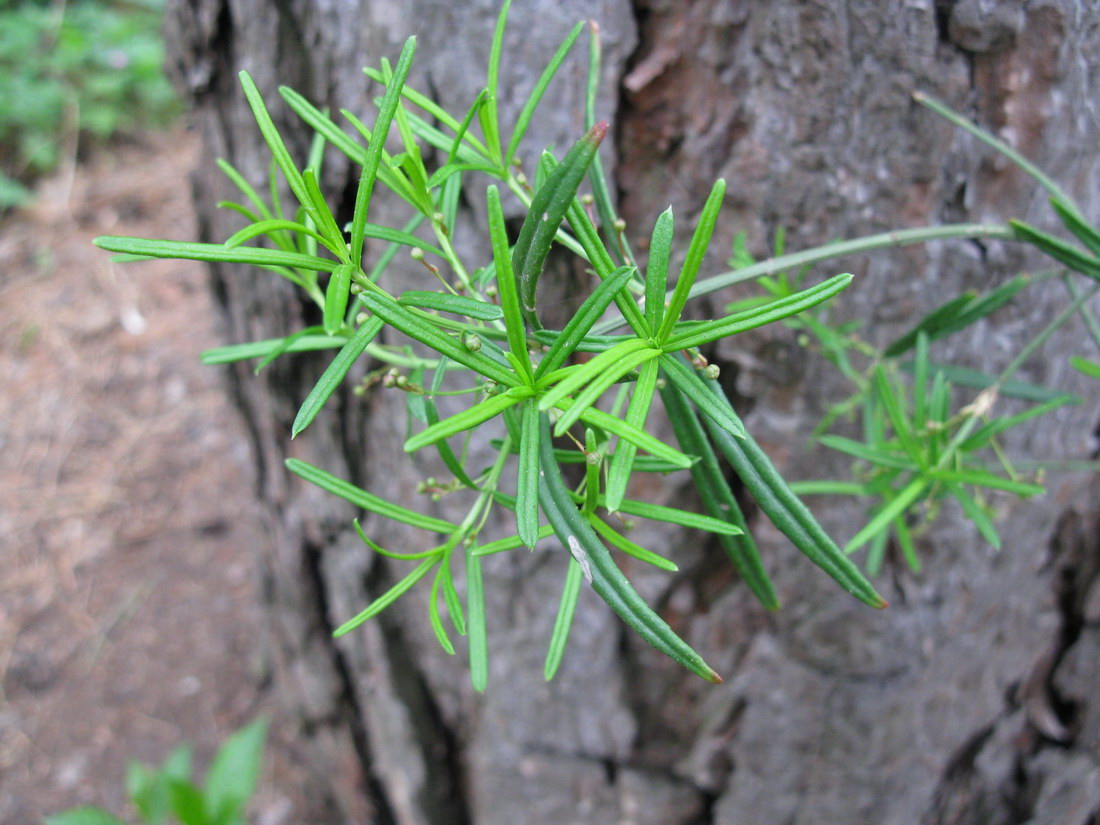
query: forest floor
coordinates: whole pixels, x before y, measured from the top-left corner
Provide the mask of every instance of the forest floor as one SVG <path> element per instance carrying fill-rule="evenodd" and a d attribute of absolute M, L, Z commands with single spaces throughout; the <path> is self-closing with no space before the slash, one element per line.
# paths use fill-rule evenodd
<path fill-rule="evenodd" d="M 246 436 L 215 369 L 200 364 L 199 351 L 216 343 L 215 315 L 202 266 L 175 261 L 120 265 L 89 244 L 100 233 L 190 239 L 195 237 L 188 174 L 198 156 L 197 136 L 180 131 L 143 137 L 42 184 L 34 207 L 0 220 L 0 373 L 5 381 L 0 403 L 0 821 L 8 825 L 39 825 L 42 815 L 79 804 L 97 804 L 129 817 L 123 790 L 128 759 L 159 764 L 176 745 L 192 742 L 200 770 L 224 736 L 261 714 L 272 719 L 263 778 L 250 821 L 266 825 L 311 821 L 302 806 L 304 773 L 297 762 L 290 723 L 277 707 L 262 649 L 264 635 L 258 600 L 258 550 L 267 539 L 252 490 Z"/>

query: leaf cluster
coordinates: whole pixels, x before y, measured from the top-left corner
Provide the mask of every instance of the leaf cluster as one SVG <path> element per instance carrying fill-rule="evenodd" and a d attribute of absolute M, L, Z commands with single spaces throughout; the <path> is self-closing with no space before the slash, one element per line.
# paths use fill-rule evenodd
<path fill-rule="evenodd" d="M 179 112 L 178 102 L 163 72 L 164 50 L 159 30 L 162 3 L 157 0 L 126 4 L 102 0 L 75 0 L 66 4 L 19 2 L 0 8 L 0 99 L 6 102 L 0 109 L 0 209 L 18 205 L 30 197 L 25 185 L 31 177 L 52 170 L 82 137 L 103 140 L 121 131 L 164 124 Z"/>
<path fill-rule="evenodd" d="M 129 764 L 126 781 L 129 800 L 145 825 L 162 825 L 173 820 L 185 825 L 241 825 L 245 824 L 248 803 L 255 791 L 262 765 L 267 722 L 260 719 L 229 735 L 217 751 L 201 787 L 192 782 L 192 750 L 185 744 L 170 754 L 159 768 L 151 768 L 135 761 Z M 125 821 L 100 808 L 89 806 L 81 806 L 46 817 L 45 825 L 126 825 Z"/>
<path fill-rule="evenodd" d="M 434 497 L 461 496 L 469 502 L 465 517 L 454 523 L 387 500 L 296 458 L 286 462 L 289 471 L 365 510 L 373 519 L 354 527 L 371 550 L 412 568 L 335 632 L 344 634 L 376 615 L 423 579 L 430 579 L 429 620 L 443 650 L 455 652 L 452 631 L 467 638 L 473 685 L 485 689 L 489 650 L 483 567 L 485 556 L 536 545 L 552 536 L 565 561 L 562 593 L 544 667 L 550 679 L 562 660 L 579 593 L 586 582 L 645 641 L 706 680 L 719 681 L 718 675 L 636 592 L 620 567 L 627 558 L 672 571 L 676 563 L 624 535 L 624 516 L 668 522 L 709 535 L 765 607 L 778 608 L 778 600 L 726 474 L 731 467 L 763 511 L 802 553 L 856 597 L 877 608 L 886 604 L 811 515 L 746 430 L 699 349 L 731 335 L 790 318 L 831 298 L 851 284 L 846 273 L 711 320 L 685 320 L 686 302 L 709 289 L 700 275 L 725 194 L 724 181 L 716 182 L 693 228 L 681 266 L 673 267 L 674 216 L 669 208 L 652 227 L 646 266 L 634 262 L 603 178 L 597 149 L 608 128 L 593 115 L 600 49 L 594 26 L 589 32 L 588 131 L 560 159 L 548 150 L 539 158 L 532 187 L 516 156 L 540 101 L 585 27 L 572 28 L 531 91 L 509 135 L 502 132 L 498 104 L 506 1 L 494 34 L 485 87 L 458 118 L 407 83 L 417 43 L 410 37 L 393 67 L 386 61 L 365 73 L 384 87 L 371 126 L 345 110 L 340 123 L 290 89 L 280 89 L 281 98 L 316 134 L 306 165 L 299 168 L 274 125 L 263 97 L 245 72 L 241 84 L 272 156 L 267 198 L 224 161 L 220 166 L 242 191 L 242 201 L 223 203 L 249 222 L 223 244 L 104 237 L 95 242 L 128 258 L 174 257 L 247 263 L 270 270 L 298 286 L 321 311 L 323 323 L 278 339 L 220 348 L 206 355 L 211 363 L 259 357 L 261 366 L 287 353 L 324 349 L 337 351 L 298 411 L 292 435 L 303 433 L 365 358 L 380 365 L 359 383 L 404 393 L 410 426 L 405 451 L 432 450 L 454 478 L 425 480 L 420 489 Z M 579 255 L 597 284 L 563 329 L 545 329 L 538 287 L 553 243 Z M 346 224 L 331 212 L 317 184 L 328 149 L 340 152 L 363 168 L 352 217 Z M 666 507 L 629 497 L 636 474 L 686 472 L 697 487 L 705 513 Z M 484 199 L 490 232 L 484 256 L 472 267 L 452 245 L 462 197 Z M 377 517 L 423 530 L 426 549 L 386 549 L 367 533 Z M 371 205 L 379 187 L 406 204 L 412 215 L 400 229 L 370 222 Z M 469 445 L 480 429 L 497 421 L 496 457 L 488 467 L 471 466 Z M 400 251 L 439 282 L 439 291 L 408 290 L 398 262 Z M 516 238 L 506 230 L 503 188 L 527 210 Z M 493 509 L 508 511 L 516 533 L 498 539 L 484 535 Z M 654 437 L 650 421 L 658 397 L 671 422 L 675 444 Z M 444 395 L 467 396 L 472 403 L 456 414 L 441 416 L 438 400 Z M 363 253 L 368 237 L 385 245 L 372 267 L 366 266 Z M 572 485 L 561 468 L 582 462 L 584 477 Z M 410 342 L 396 346 L 379 343 L 383 328 Z M 297 203 L 286 209 L 279 198 L 284 184 Z M 390 155 L 386 140 L 396 134 L 402 151 Z M 584 180 L 592 181 L 592 196 L 579 195 Z M 455 570 L 465 569 L 465 599 Z M 491 182 L 478 190 L 467 181 L 480 178 Z"/>

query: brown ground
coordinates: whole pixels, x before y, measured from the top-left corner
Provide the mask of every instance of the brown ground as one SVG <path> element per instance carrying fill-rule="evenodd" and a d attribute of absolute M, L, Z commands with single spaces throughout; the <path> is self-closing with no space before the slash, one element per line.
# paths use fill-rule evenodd
<path fill-rule="evenodd" d="M 193 239 L 187 175 L 198 154 L 195 137 L 178 131 L 115 150 L 74 175 L 45 183 L 35 208 L 0 222 L 0 543 L 0 817 L 4 825 L 38 825 L 43 814 L 81 803 L 99 804 L 125 815 L 124 776 L 128 758 L 157 763 L 177 744 L 193 741 L 202 768 L 222 737 L 259 714 L 276 715 L 253 821 L 271 825 L 305 821 L 291 735 L 263 684 L 262 626 L 257 606 L 256 549 L 266 540 L 248 476 L 247 442 L 213 368 L 199 364 L 199 351 L 217 342 L 202 267 L 178 261 L 119 265 L 88 242 L 100 233 Z"/>

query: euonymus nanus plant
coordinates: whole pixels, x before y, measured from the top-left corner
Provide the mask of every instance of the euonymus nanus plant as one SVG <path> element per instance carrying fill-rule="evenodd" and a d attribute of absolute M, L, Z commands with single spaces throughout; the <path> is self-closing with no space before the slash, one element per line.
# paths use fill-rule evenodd
<path fill-rule="evenodd" d="M 247 223 L 221 245 L 104 236 L 96 244 L 129 258 L 168 257 L 247 264 L 265 268 L 295 284 L 320 310 L 321 323 L 276 339 L 218 348 L 204 356 L 210 363 L 259 358 L 259 366 L 294 352 L 328 350 L 336 353 L 299 409 L 291 434 L 302 434 L 339 388 L 366 371 L 355 390 L 376 382 L 405 394 L 412 427 L 404 449 L 434 451 L 452 478 L 423 482 L 426 493 L 459 497 L 469 506 L 456 522 L 396 504 L 298 459 L 287 460 L 288 470 L 376 516 L 423 530 L 425 548 L 381 548 L 357 520 L 354 528 L 372 551 L 412 565 L 397 583 L 335 631 L 343 635 L 377 614 L 424 578 L 430 580 L 429 620 L 443 649 L 454 653 L 451 631 L 467 636 L 473 685 L 484 690 L 489 668 L 482 561 L 489 555 L 542 545 L 557 549 L 565 563 L 560 604 L 546 659 L 547 679 L 560 664 L 579 592 L 587 584 L 642 638 L 692 672 L 714 682 L 720 677 L 636 592 L 615 559 L 622 554 L 669 571 L 676 563 L 625 536 L 618 515 L 657 520 L 712 535 L 760 603 L 773 610 L 779 603 L 726 474 L 730 467 L 764 515 L 808 558 L 854 597 L 875 608 L 886 603 L 800 500 L 747 430 L 699 349 L 731 335 L 780 321 L 817 335 L 826 357 L 858 378 L 859 402 L 870 410 L 866 444 L 834 439 L 828 444 L 885 469 L 847 492 L 878 499 L 867 524 L 848 544 L 848 550 L 894 532 L 909 557 L 907 516 L 915 504 L 946 491 L 967 507 L 967 489 L 982 485 L 1027 495 L 1039 488 L 1011 473 L 997 474 L 968 458 L 1006 428 L 1055 404 L 992 420 L 979 406 L 963 417 L 950 415 L 950 373 L 929 361 L 929 342 L 988 314 L 1018 291 L 1014 281 L 985 296 L 967 295 L 925 318 L 862 372 L 851 365 L 845 332 L 825 325 L 819 310 L 852 282 L 852 275 L 835 275 L 810 286 L 781 274 L 831 257 L 932 239 L 978 237 L 1025 240 L 1090 278 L 1100 277 L 1100 239 L 1060 190 L 1052 190 L 1055 209 L 1086 251 L 1023 224 L 937 226 L 842 242 L 760 263 L 740 259 L 730 272 L 699 278 L 724 199 L 725 183 L 715 182 L 676 269 L 672 209 L 655 218 L 645 262 L 634 259 L 604 179 L 597 150 L 608 128 L 594 117 L 600 46 L 591 29 L 587 94 L 587 131 L 560 159 L 544 151 L 528 179 L 518 160 L 519 148 L 547 88 L 585 28 L 577 24 L 551 59 L 508 133 L 498 111 L 503 36 L 509 3 L 505 1 L 493 38 L 485 87 L 458 117 L 406 83 L 417 44 L 409 38 L 397 61 L 364 71 L 384 88 L 371 124 L 345 109 L 337 121 L 289 88 L 279 89 L 282 99 L 316 135 L 304 163 L 290 155 L 250 77 L 242 72 L 242 87 L 273 157 L 267 199 L 225 161 L 219 165 L 242 192 L 242 201 L 223 203 Z M 556 243 L 581 258 L 595 285 L 563 328 L 553 326 L 539 298 L 549 252 Z M 692 479 L 705 512 L 660 506 L 629 495 L 637 474 L 679 472 Z M 328 151 L 341 152 L 362 169 L 352 215 L 334 215 L 317 182 Z M 760 278 L 769 293 L 716 319 L 684 319 L 689 300 L 740 282 Z M 453 245 L 461 198 L 485 204 L 489 230 L 480 252 L 464 258 Z M 410 217 L 399 227 L 369 220 L 379 187 L 403 201 Z M 468 447 L 482 425 L 495 420 L 489 467 L 473 466 Z M 425 267 L 439 282 L 437 291 L 409 289 L 406 267 Z M 506 510 L 515 534 L 494 538 L 484 529 L 494 508 Z M 648 423 L 658 405 L 669 418 L 674 444 L 655 438 Z M 504 217 L 508 197 L 527 209 L 519 234 L 511 238 Z M 465 410 L 442 417 L 437 401 L 444 396 L 469 397 Z M 409 340 L 405 346 L 383 346 L 378 335 L 387 327 Z M 570 463 L 584 466 L 576 484 L 561 469 Z M 458 567 L 465 568 L 465 594 L 454 583 Z M 906 367 L 914 376 L 907 393 L 899 377 Z M 1075 295 L 1070 311 L 1081 311 L 1088 294 Z M 385 149 L 390 138 L 401 141 L 397 155 Z M 907 366 L 885 360 L 913 353 Z"/>

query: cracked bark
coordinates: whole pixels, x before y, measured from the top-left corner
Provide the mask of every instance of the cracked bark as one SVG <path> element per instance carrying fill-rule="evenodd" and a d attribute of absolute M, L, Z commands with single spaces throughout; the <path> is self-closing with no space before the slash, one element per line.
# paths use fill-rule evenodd
<path fill-rule="evenodd" d="M 878 614 L 850 603 L 763 522 L 757 532 L 786 609 L 765 615 L 695 538 L 639 526 L 636 541 L 673 552 L 685 573 L 673 579 L 634 568 L 640 588 L 728 677 L 718 689 L 698 684 L 626 633 L 592 594 L 583 593 L 571 646 L 557 682 L 543 684 L 540 665 L 554 615 L 546 595 L 560 588 L 561 559 L 538 554 L 491 558 L 485 568 L 492 648 L 490 693 L 472 697 L 463 663 L 441 655 L 424 620 L 425 594 L 417 590 L 379 620 L 333 644 L 328 632 L 390 583 L 397 571 L 367 553 L 347 527 L 353 514 L 337 500 L 285 477 L 281 458 L 290 453 L 400 501 L 435 467 L 410 464 L 401 452 L 404 418 L 387 393 L 342 398 L 300 439 L 288 444 L 289 423 L 324 362 L 308 355 L 278 360 L 257 379 L 245 368 L 227 374 L 254 441 L 258 493 L 269 506 L 273 542 L 265 550 L 272 644 L 284 693 L 300 711 L 304 743 L 326 806 L 312 821 L 395 823 L 734 823 L 738 822 L 1019 823 L 1086 825 L 1100 807 L 1100 605 L 1097 483 L 1082 475 L 1052 475 L 1046 498 L 1003 504 L 1004 550 L 995 555 L 953 514 L 921 546 L 927 566 L 919 577 L 893 566 L 881 582 L 894 607 Z M 781 226 L 790 248 L 921 222 L 1020 218 L 1049 226 L 1042 200 L 1028 180 L 909 101 L 911 89 L 925 88 L 1005 136 L 1074 193 L 1092 218 L 1100 218 L 1100 89 L 1100 10 L 1071 0 L 928 0 L 896 6 L 861 0 L 766 4 L 737 0 L 529 1 L 513 8 L 502 106 L 514 112 L 559 38 L 578 17 L 598 18 L 604 37 L 608 96 L 600 111 L 614 123 L 617 191 L 635 239 L 671 200 L 684 235 L 716 175 L 730 181 L 716 251 L 740 228 L 760 255 Z M 213 157 L 227 157 L 255 184 L 264 180 L 268 158 L 237 88 L 236 71 L 247 67 L 270 102 L 284 82 L 322 106 L 366 112 L 370 92 L 358 69 L 396 52 L 407 33 L 421 36 L 414 82 L 462 110 L 476 94 L 487 48 L 497 3 L 279 0 L 169 0 L 171 63 Z M 712 354 L 743 400 L 747 423 L 781 468 L 797 478 L 844 471 L 835 458 L 801 449 L 824 402 L 839 392 L 835 376 L 803 354 L 786 329 L 775 328 L 740 337 Z M 860 277 L 842 304 L 875 340 L 885 340 L 946 295 L 995 283 L 1036 262 L 1013 247 L 959 243 L 901 250 L 837 264 Z M 1025 377 L 1083 394 L 1094 403 L 1062 410 L 1017 437 L 1011 447 L 1031 456 L 1081 458 L 1094 448 L 1095 394 L 1064 362 L 1080 343 L 1071 330 L 1053 339 Z M 215 268 L 212 279 L 232 341 L 278 336 L 311 316 L 287 287 L 268 275 Z M 944 358 L 992 369 L 1066 301 L 1054 281 L 952 343 Z M 578 63 L 568 66 L 529 145 L 566 144 L 581 124 Z M 233 193 L 207 168 L 194 179 L 203 240 L 222 240 L 237 227 L 211 204 Z M 322 181 L 349 213 L 356 180 L 334 156 Z M 860 511 L 841 505 L 816 510 L 836 535 L 849 536 Z M 294 152 L 304 153 L 309 137 L 284 108 L 271 107 Z M 366 523 L 382 545 L 409 546 L 417 538 L 389 524 Z M 665 503 L 688 495 L 681 482 L 639 491 Z"/>

